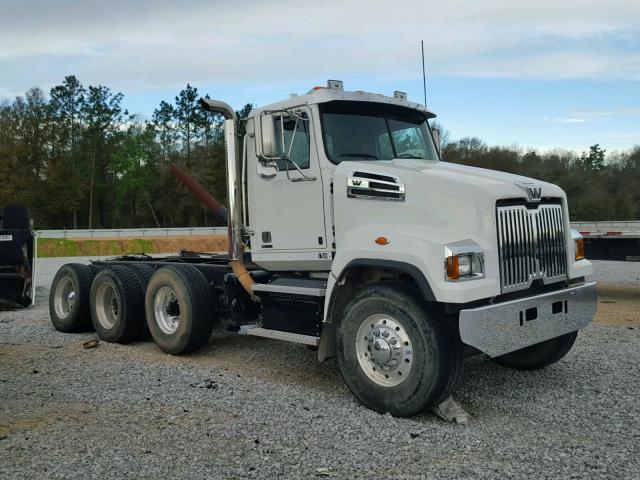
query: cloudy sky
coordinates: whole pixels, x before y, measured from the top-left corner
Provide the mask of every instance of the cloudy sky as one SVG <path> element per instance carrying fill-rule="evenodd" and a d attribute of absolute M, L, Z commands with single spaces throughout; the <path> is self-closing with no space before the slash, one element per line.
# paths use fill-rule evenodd
<path fill-rule="evenodd" d="M 103 84 L 124 93 L 126 106 L 133 112 L 149 116 L 161 99 L 171 100 L 187 82 L 239 108 L 248 102 L 260 105 L 284 98 L 290 93 L 302 93 L 330 78 L 342 79 L 347 89 L 391 93 L 395 90 L 407 91 L 411 100 L 423 101 L 419 40 L 424 40 L 427 69 L 427 102 L 453 137 L 478 136 L 492 144 L 583 150 L 595 142 L 610 150 L 625 149 L 640 143 L 640 0 L 504 0 L 326 1 L 107 0 L 0 0 L 0 99 L 22 94 L 28 87 L 39 86 L 46 90 L 73 73 L 85 84 Z"/>

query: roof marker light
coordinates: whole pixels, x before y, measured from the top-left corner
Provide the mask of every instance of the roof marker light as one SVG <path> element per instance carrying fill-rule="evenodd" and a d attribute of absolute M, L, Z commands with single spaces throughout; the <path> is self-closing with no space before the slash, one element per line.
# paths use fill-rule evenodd
<path fill-rule="evenodd" d="M 327 83 L 327 88 L 334 90 L 342 91 L 344 90 L 343 86 L 343 82 L 339 80 L 328 80 Z"/>

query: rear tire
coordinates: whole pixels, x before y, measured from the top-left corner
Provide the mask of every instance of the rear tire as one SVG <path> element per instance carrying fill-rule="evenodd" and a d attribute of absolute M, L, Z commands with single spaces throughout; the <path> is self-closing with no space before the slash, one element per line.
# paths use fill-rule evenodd
<path fill-rule="evenodd" d="M 435 406 L 450 395 L 458 383 L 462 368 L 462 349 L 460 340 L 452 334 L 452 330 L 437 313 L 427 308 L 412 289 L 398 282 L 386 281 L 365 287 L 346 307 L 344 316 L 337 327 L 337 354 L 339 366 L 345 381 L 352 392 L 365 406 L 381 413 L 388 412 L 395 416 L 410 416 Z"/>
<path fill-rule="evenodd" d="M 576 331 L 546 341 L 493 359 L 494 362 L 505 367 L 521 370 L 537 370 L 557 362 L 565 356 L 570 351 L 576 340 L 578 332 Z"/>
<path fill-rule="evenodd" d="M 161 350 L 170 354 L 183 354 L 193 351 L 207 343 L 211 334 L 215 318 L 214 316 L 213 295 L 210 287 L 202 273 L 193 266 L 185 265 L 173 265 L 161 268 L 154 273 L 147 288 L 145 302 L 147 324 L 154 340 Z"/>
<path fill-rule="evenodd" d="M 124 344 L 135 340 L 144 319 L 144 297 L 142 289 L 136 275 L 124 265 L 113 265 L 100 271 L 95 277 L 91 290 L 91 314 L 94 327 L 99 338 L 105 341 Z"/>
<path fill-rule="evenodd" d="M 91 286 L 95 273 L 91 266 L 75 263 L 71 263 L 60 267 L 53 280 L 49 297 L 49 311 L 52 324 L 57 331 L 68 333 L 73 332 L 83 332 L 93 330 L 90 311 L 90 296 Z"/>
<path fill-rule="evenodd" d="M 138 279 L 144 296 L 145 293 L 150 280 L 155 271 L 154 268 L 149 265 L 142 263 L 134 263 L 127 266 L 131 269 Z M 151 335 L 147 325 L 146 318 L 144 318 L 140 323 L 140 327 L 136 338 L 141 341 L 146 341 L 150 339 Z"/>

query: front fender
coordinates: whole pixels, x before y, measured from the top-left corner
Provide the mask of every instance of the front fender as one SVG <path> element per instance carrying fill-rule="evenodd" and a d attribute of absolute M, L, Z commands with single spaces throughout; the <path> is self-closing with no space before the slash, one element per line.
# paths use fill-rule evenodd
<path fill-rule="evenodd" d="M 355 262 L 360 266 L 366 265 L 369 259 L 371 267 L 378 267 L 382 264 L 396 264 L 399 270 L 404 265 L 412 266 L 414 271 L 404 270 L 415 278 L 417 272 L 423 275 L 432 294 L 432 298 L 425 298 L 431 301 L 451 303 L 463 303 L 495 296 L 500 294 L 497 251 L 491 245 L 481 238 L 469 234 L 425 227 L 394 225 L 377 225 L 373 227 L 364 227 L 349 231 L 341 238 L 333 263 L 327 287 L 327 294 L 325 302 L 325 316 L 330 312 L 331 300 L 331 293 L 346 271 Z M 473 240 L 483 248 L 485 257 L 485 278 L 466 282 L 449 282 L 445 280 L 444 261 L 444 245 L 460 240 Z M 386 237 L 390 242 L 386 245 L 379 245 L 374 240 L 381 236 Z"/>

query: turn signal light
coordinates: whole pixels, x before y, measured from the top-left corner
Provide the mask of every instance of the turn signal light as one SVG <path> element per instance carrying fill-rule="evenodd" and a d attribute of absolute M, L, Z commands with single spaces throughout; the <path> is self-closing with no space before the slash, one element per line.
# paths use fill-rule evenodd
<path fill-rule="evenodd" d="M 583 238 L 577 238 L 574 240 L 575 250 L 575 260 L 577 261 L 581 260 L 585 258 L 584 251 L 584 245 Z"/>
<path fill-rule="evenodd" d="M 453 280 L 457 280 L 460 278 L 459 263 L 459 259 L 457 255 L 453 255 L 446 259 L 446 265 L 447 275 L 448 279 Z"/>
<path fill-rule="evenodd" d="M 381 236 L 375 239 L 375 243 L 379 245 L 387 245 L 390 243 L 389 239 L 383 236 Z"/>

